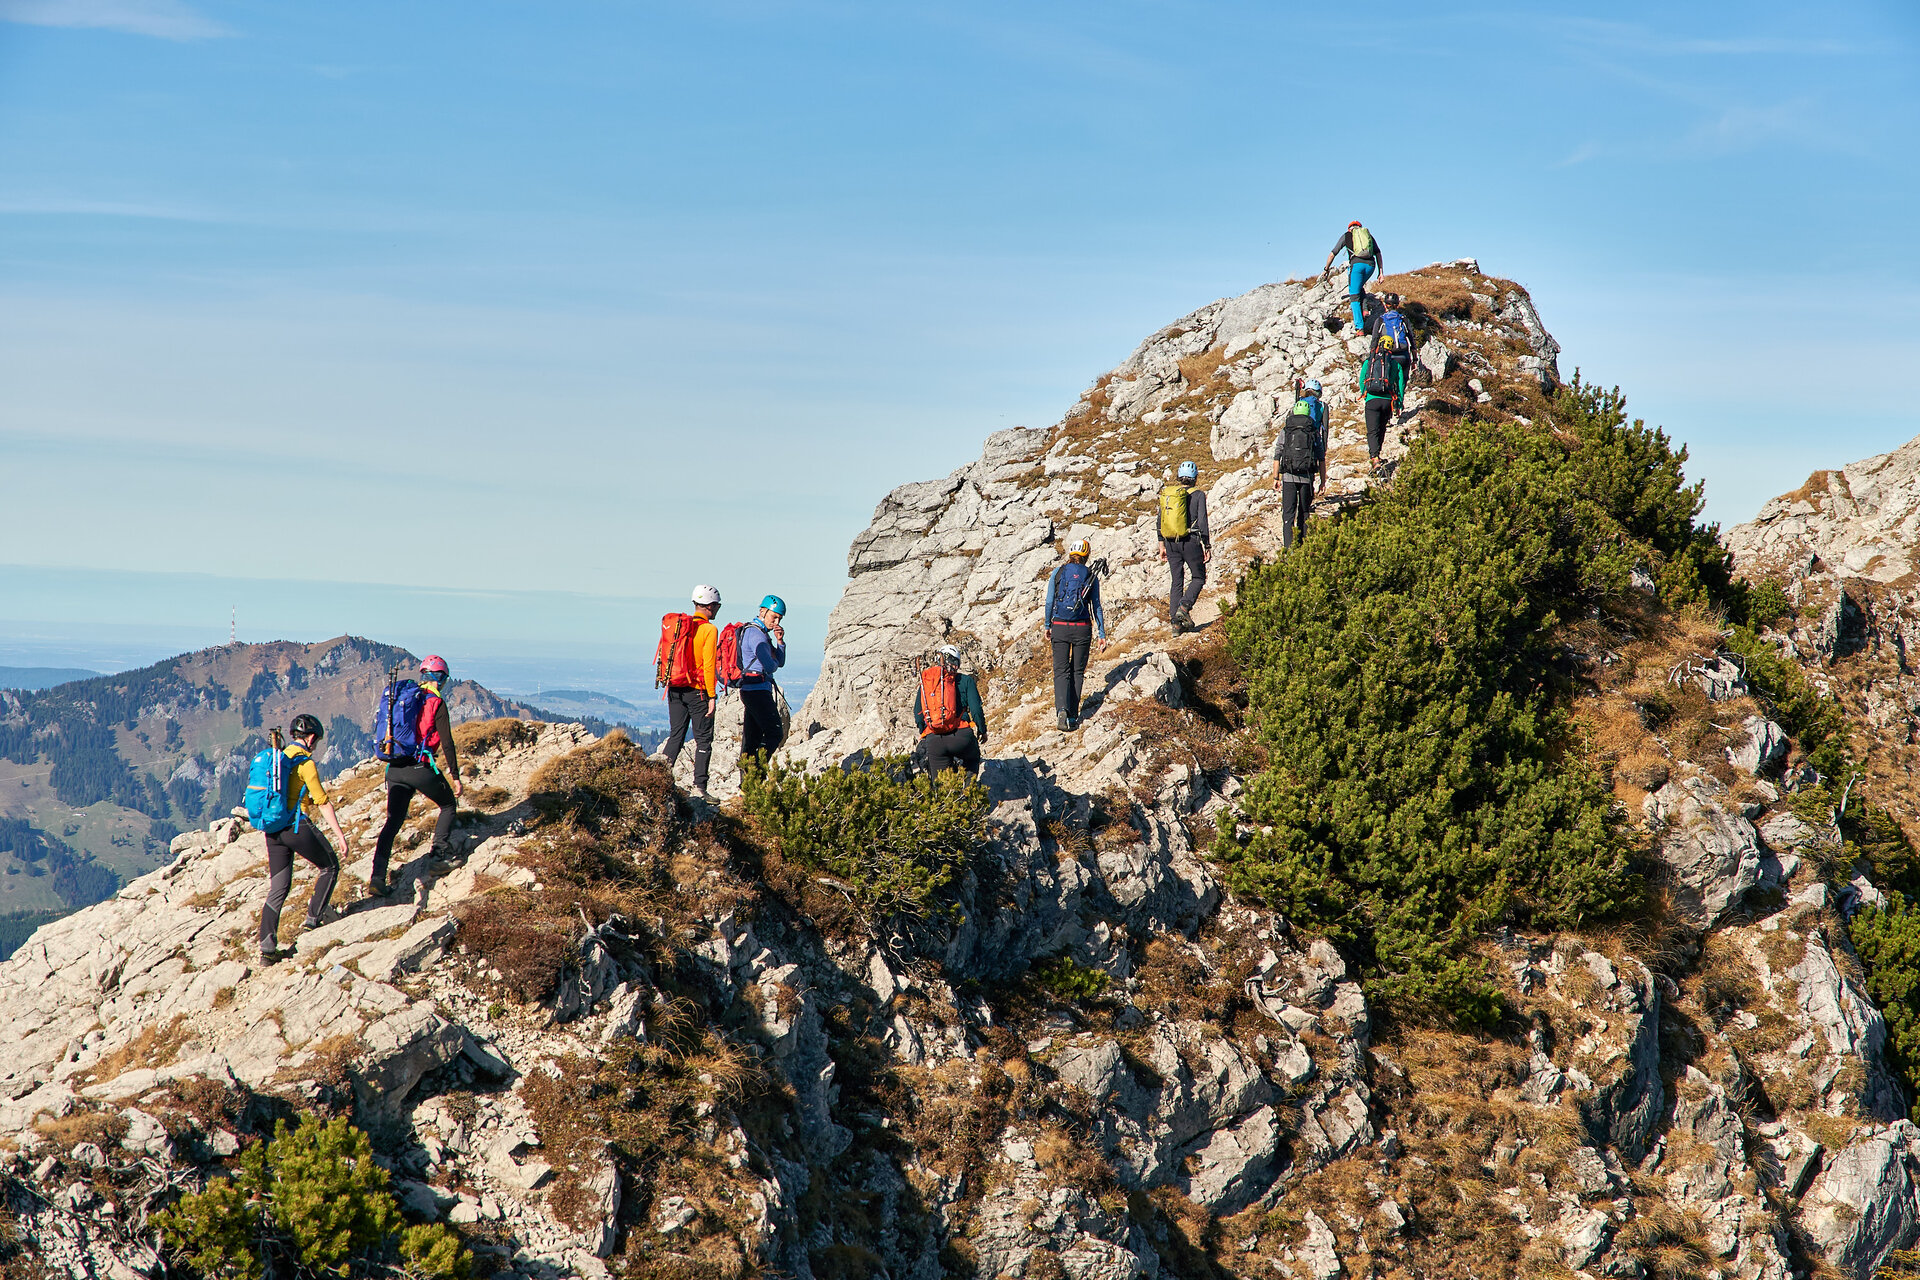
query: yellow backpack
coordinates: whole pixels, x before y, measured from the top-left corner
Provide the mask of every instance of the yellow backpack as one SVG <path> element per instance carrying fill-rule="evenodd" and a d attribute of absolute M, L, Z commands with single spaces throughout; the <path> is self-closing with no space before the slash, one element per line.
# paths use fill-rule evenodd
<path fill-rule="evenodd" d="M 1374 241 L 1370 232 L 1365 227 L 1353 227 L 1350 233 L 1352 250 L 1352 256 L 1356 259 L 1363 259 L 1370 258 L 1374 251 Z"/>
<path fill-rule="evenodd" d="M 1162 538 L 1184 538 L 1190 533 L 1188 496 L 1192 490 L 1182 484 L 1174 483 L 1163 486 L 1159 496 L 1159 533 Z"/>

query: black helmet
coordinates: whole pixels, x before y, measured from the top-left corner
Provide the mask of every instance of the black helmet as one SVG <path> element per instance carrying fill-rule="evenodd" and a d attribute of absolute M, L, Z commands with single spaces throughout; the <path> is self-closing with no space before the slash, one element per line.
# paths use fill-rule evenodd
<path fill-rule="evenodd" d="M 290 726 L 291 735 L 297 739 L 311 736 L 317 739 L 324 737 L 325 730 L 318 719 L 312 715 L 302 713 L 293 719 Z"/>

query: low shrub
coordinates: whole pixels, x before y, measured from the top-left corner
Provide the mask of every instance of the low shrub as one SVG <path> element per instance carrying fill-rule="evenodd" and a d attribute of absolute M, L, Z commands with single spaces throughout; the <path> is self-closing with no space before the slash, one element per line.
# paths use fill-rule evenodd
<path fill-rule="evenodd" d="M 375 1163 L 367 1134 L 343 1119 L 323 1123 L 307 1117 L 295 1128 L 280 1120 L 271 1140 L 257 1143 L 241 1155 L 234 1177 L 212 1182 L 204 1192 L 185 1194 L 176 1206 L 155 1216 L 165 1239 L 193 1269 L 206 1276 L 249 1278 L 287 1266 L 298 1276 L 383 1274 L 467 1280 L 473 1257 L 450 1228 L 440 1224 L 406 1227 L 384 1170 Z"/>
<path fill-rule="evenodd" d="M 1670 606 L 1720 603 L 1729 588 L 1729 563 L 1712 527 L 1696 525 L 1702 489 L 1683 484 L 1684 451 L 1638 421 L 1628 425 L 1621 396 L 1576 381 L 1555 399 L 1552 421 L 1535 426 L 1470 422 L 1417 443 L 1387 491 L 1276 562 L 1249 572 L 1227 630 L 1233 653 L 1250 676 L 1250 707 L 1271 763 L 1247 787 L 1243 830 L 1223 830 L 1213 849 L 1234 891 L 1282 909 L 1296 928 L 1329 936 L 1359 962 L 1371 994 L 1407 1012 L 1485 1026 L 1500 1018 L 1503 1006 L 1470 940 L 1499 923 L 1568 929 L 1623 912 L 1643 898 L 1631 837 L 1602 774 L 1580 753 L 1568 711 L 1573 690 L 1561 637 L 1565 627 L 1610 600 L 1633 600 L 1632 571 L 1650 567 L 1660 598 Z"/>
<path fill-rule="evenodd" d="M 1725 641 L 1726 648 L 1740 657 L 1748 684 L 1799 745 L 1808 762 L 1821 774 L 1830 778 L 1844 776 L 1853 759 L 1844 710 L 1838 701 L 1822 693 L 1806 676 L 1800 667 L 1763 639 L 1751 626 L 1735 626 Z"/>
<path fill-rule="evenodd" d="M 538 737 L 538 728 L 534 722 L 508 717 L 501 717 L 485 720 L 464 722 L 454 726 L 455 745 L 462 755 L 475 756 L 533 743 Z"/>
<path fill-rule="evenodd" d="M 1865 907 L 1855 913 L 1848 925 L 1849 938 L 1865 969 L 1867 990 L 1875 1006 L 1882 1011 L 1887 1025 L 1890 1063 L 1912 1090 L 1920 1078 L 1920 905 L 1894 890 L 1883 908 Z M 1920 1102 L 1916 1102 L 1909 1117 L 1920 1123 Z"/>
<path fill-rule="evenodd" d="M 959 770 L 948 771 L 935 778 L 905 778 L 904 759 L 884 759 L 865 771 L 830 770 L 815 776 L 749 760 L 742 781 L 747 811 L 778 844 L 782 858 L 839 879 L 870 922 L 897 916 L 925 919 L 953 911 L 947 892 L 984 839 L 988 797 L 976 780 Z"/>
<path fill-rule="evenodd" d="M 528 782 L 531 802 L 542 824 L 577 826 L 604 840 L 620 843 L 655 844 L 662 839 L 675 811 L 671 778 L 661 765 L 651 762 L 623 731 L 617 730 L 598 741 L 543 764 Z"/>
<path fill-rule="evenodd" d="M 1030 970 L 1030 978 L 1039 987 L 1056 998 L 1065 1001 L 1078 1001 L 1095 999 L 1105 992 L 1111 981 L 1111 975 L 1102 969 L 1079 965 L 1071 957 L 1063 955 L 1035 963 Z"/>

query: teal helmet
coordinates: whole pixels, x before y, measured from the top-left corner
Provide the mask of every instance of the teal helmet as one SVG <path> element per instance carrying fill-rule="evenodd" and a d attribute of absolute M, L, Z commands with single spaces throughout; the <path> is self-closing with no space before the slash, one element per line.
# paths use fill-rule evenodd
<path fill-rule="evenodd" d="M 1190 460 L 1180 463 L 1176 473 L 1178 478 L 1183 481 L 1196 480 L 1198 475 L 1197 464 Z"/>
<path fill-rule="evenodd" d="M 786 611 L 786 606 L 784 602 L 779 596 L 772 594 L 767 594 L 760 603 L 760 608 L 772 611 L 778 616 L 783 617 Z"/>

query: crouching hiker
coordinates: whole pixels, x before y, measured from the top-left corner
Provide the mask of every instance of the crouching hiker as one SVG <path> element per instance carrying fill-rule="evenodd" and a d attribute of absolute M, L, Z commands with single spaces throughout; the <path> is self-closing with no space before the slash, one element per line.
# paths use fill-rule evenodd
<path fill-rule="evenodd" d="M 440 808 L 429 856 L 443 856 L 450 852 L 452 831 L 457 815 L 457 798 L 464 793 L 448 710 L 442 692 L 450 673 L 445 660 L 432 654 L 422 662 L 418 681 L 396 680 L 386 686 L 377 705 L 373 733 L 376 755 L 386 763 L 386 817 L 376 842 L 369 882 L 369 893 L 385 897 L 395 886 L 387 875 L 393 844 L 407 817 L 413 796 L 424 795 Z M 435 761 L 436 751 L 445 759 L 444 775 Z"/>
<path fill-rule="evenodd" d="M 928 773 L 935 776 L 948 769 L 964 769 L 977 777 L 981 767 L 981 747 L 987 742 L 988 732 L 975 676 L 960 673 L 961 655 L 956 646 L 941 647 L 936 662 L 922 672 L 913 707 L 915 725 L 921 732 L 920 746 Z"/>
<path fill-rule="evenodd" d="M 1056 727 L 1063 732 L 1077 728 L 1085 675 L 1094 631 L 1097 627 L 1099 644 L 1104 649 L 1106 642 L 1099 578 L 1086 563 L 1092 549 L 1087 539 L 1078 539 L 1069 545 L 1067 563 L 1058 567 L 1048 580 L 1044 609 L 1052 650 Z"/>
<path fill-rule="evenodd" d="M 325 734 L 318 719 L 303 713 L 291 722 L 292 743 L 283 746 L 280 730 L 273 729 L 271 746 L 257 754 L 251 762 L 244 803 L 250 823 L 265 834 L 270 883 L 260 918 L 258 942 L 261 961 L 271 964 L 293 952 L 277 945 L 280 914 L 290 891 L 296 855 L 319 869 L 302 930 L 312 929 L 324 923 L 339 869 L 339 858 L 315 826 L 315 812 L 327 822 L 343 856 L 351 856 L 351 846 L 323 785 L 311 753 Z"/>

